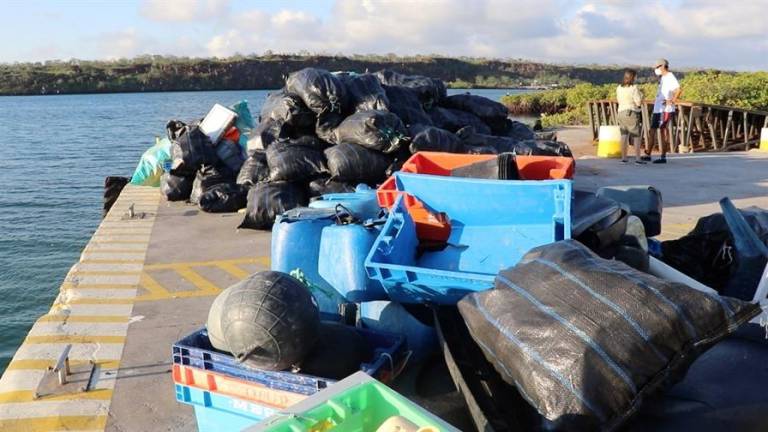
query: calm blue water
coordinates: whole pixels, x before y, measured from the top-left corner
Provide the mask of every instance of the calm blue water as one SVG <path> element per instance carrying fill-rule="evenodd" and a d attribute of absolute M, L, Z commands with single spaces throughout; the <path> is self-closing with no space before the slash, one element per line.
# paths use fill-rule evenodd
<path fill-rule="evenodd" d="M 163 134 L 166 121 L 177 118 L 185 120 L 202 117 L 214 103 L 231 104 L 241 99 L 248 99 L 253 113 L 257 113 L 268 91 L 226 91 L 222 92 L 194 92 L 127 94 L 0 97 L 0 372 L 2 372 L 34 321 L 48 310 L 68 269 L 75 263 L 88 240 L 100 222 L 103 179 L 109 175 L 130 176 L 143 151 L 154 143 L 154 136 Z M 468 90 L 473 93 L 497 100 L 511 90 Z M 450 90 L 451 94 L 467 90 Z"/>

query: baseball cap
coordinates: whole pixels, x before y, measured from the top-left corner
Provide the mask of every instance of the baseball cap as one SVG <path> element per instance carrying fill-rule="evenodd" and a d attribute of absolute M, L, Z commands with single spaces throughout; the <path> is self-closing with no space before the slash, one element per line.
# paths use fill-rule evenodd
<path fill-rule="evenodd" d="M 656 60 L 654 64 L 654 67 L 664 66 L 668 66 L 668 62 L 667 60 L 663 58 L 660 58 Z"/>

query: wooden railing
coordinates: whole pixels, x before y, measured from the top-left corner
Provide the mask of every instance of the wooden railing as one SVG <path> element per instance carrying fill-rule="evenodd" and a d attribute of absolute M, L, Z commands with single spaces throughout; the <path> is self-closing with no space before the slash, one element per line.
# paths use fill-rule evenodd
<path fill-rule="evenodd" d="M 740 109 L 732 107 L 686 102 L 679 102 L 676 106 L 677 114 L 675 122 L 666 131 L 670 134 L 671 152 L 746 150 L 759 143 L 761 128 L 768 127 L 768 112 L 764 111 Z M 597 141 L 600 125 L 617 125 L 618 103 L 614 100 L 598 100 L 587 103 L 593 139 Z M 642 139 L 644 146 L 648 142 L 651 131 L 649 127 L 654 101 L 644 101 L 641 111 L 642 123 Z M 658 143 L 661 137 L 661 130 L 656 130 Z"/>

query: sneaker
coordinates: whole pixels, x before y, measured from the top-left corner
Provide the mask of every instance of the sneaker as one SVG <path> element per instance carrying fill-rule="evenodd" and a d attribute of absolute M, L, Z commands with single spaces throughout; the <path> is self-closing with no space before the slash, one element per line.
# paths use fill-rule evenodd
<path fill-rule="evenodd" d="M 628 162 L 628 160 L 624 159 L 623 158 L 620 162 L 624 164 L 627 164 Z"/>
<path fill-rule="evenodd" d="M 650 161 L 652 160 L 651 157 L 652 156 L 646 155 L 641 157 L 641 161 L 651 162 Z"/>
<path fill-rule="evenodd" d="M 635 163 L 637 165 L 644 165 L 648 162 L 646 162 L 642 160 L 635 160 L 634 164 Z"/>
<path fill-rule="evenodd" d="M 666 164 L 667 162 L 666 158 L 664 157 L 662 157 L 658 159 L 652 162 L 652 163 L 657 164 Z"/>

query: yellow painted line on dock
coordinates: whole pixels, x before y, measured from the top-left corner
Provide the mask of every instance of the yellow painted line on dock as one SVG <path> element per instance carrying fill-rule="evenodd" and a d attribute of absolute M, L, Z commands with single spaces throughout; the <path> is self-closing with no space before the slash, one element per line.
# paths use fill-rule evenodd
<path fill-rule="evenodd" d="M 217 266 L 224 264 L 260 264 L 269 263 L 269 256 L 259 256 L 261 257 L 240 258 L 225 260 L 199 261 L 195 262 L 167 263 L 145 265 L 144 270 L 176 269 L 182 267 L 194 267 Z"/>
<path fill-rule="evenodd" d="M 151 295 L 158 296 L 162 295 L 167 294 L 167 290 L 152 277 L 148 273 L 144 272 L 141 277 L 139 285 L 151 293 Z"/>
<path fill-rule="evenodd" d="M 97 239 L 93 239 L 90 244 L 101 245 L 107 245 L 132 244 L 139 245 L 148 246 L 148 240 L 137 241 L 127 240 L 117 240 Z"/>
<path fill-rule="evenodd" d="M 23 390 L 0 393 L 0 404 L 29 402 L 33 402 L 37 400 L 46 401 L 82 400 L 110 400 L 113 394 L 113 389 L 95 389 L 87 392 L 83 392 L 51 396 L 45 396 L 35 400 L 34 391 L 28 390 Z"/>
<path fill-rule="evenodd" d="M 8 419 L 0 420 L 0 430 L 4 432 L 59 431 L 92 430 L 104 430 L 107 420 L 107 415 L 91 416 L 60 416 Z"/>
<path fill-rule="evenodd" d="M 114 336 L 92 335 L 83 335 L 62 334 L 58 335 L 27 336 L 23 343 L 28 344 L 37 344 L 60 343 L 125 343 L 126 336 Z"/>
<path fill-rule="evenodd" d="M 36 321 L 41 322 L 61 322 L 65 321 L 70 322 L 103 323 L 126 323 L 130 320 L 130 316 L 126 315 L 113 316 L 103 315 L 63 315 L 65 314 L 58 315 L 51 314 L 42 316 Z"/>
<path fill-rule="evenodd" d="M 69 282 L 64 282 L 59 289 L 64 290 L 91 289 L 102 289 L 109 290 L 113 289 L 115 290 L 136 289 L 138 284 L 118 284 L 114 283 L 98 284 L 86 283 L 80 284 Z"/>
<path fill-rule="evenodd" d="M 178 274 L 201 290 L 211 293 L 219 293 L 222 289 L 216 285 L 211 282 L 207 279 L 196 272 L 191 268 L 187 266 L 182 266 L 175 267 L 174 269 Z"/>
<path fill-rule="evenodd" d="M 81 270 L 77 269 L 69 274 L 72 276 L 140 276 L 142 270 L 131 270 L 127 271 L 123 270 L 117 270 L 113 271 L 105 270 Z"/>
<path fill-rule="evenodd" d="M 128 305 L 133 304 L 133 298 L 127 298 L 129 299 L 121 298 L 77 298 L 68 300 L 66 303 L 55 303 L 62 305 Z"/>
<path fill-rule="evenodd" d="M 89 258 L 85 259 L 81 259 L 80 263 L 87 264 L 141 264 L 145 261 L 142 259 L 96 259 Z"/>
<path fill-rule="evenodd" d="M 238 267 L 237 265 L 229 263 L 222 263 L 217 265 L 217 266 L 233 276 L 239 279 L 243 279 L 252 274 Z"/>
<path fill-rule="evenodd" d="M 55 366 L 56 360 L 52 359 L 19 359 L 11 362 L 6 368 L 6 370 L 46 370 L 50 367 Z M 100 366 L 102 370 L 109 369 L 118 369 L 120 362 L 119 360 L 96 360 L 94 363 Z M 70 366 L 76 368 L 88 364 L 88 361 L 80 360 L 70 360 Z"/>

